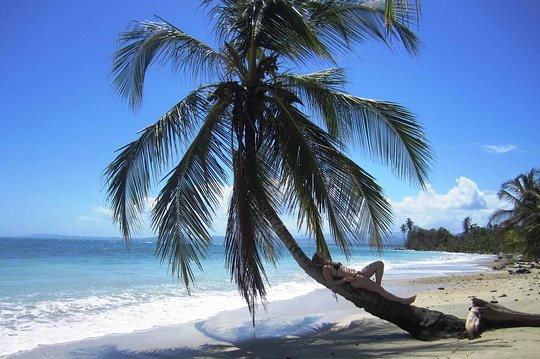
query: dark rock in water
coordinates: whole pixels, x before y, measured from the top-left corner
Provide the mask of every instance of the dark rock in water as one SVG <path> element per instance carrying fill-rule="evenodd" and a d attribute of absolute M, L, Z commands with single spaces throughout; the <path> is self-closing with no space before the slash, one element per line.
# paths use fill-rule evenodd
<path fill-rule="evenodd" d="M 508 270 L 509 275 L 510 274 L 513 274 L 515 272 L 512 270 Z"/>
<path fill-rule="evenodd" d="M 438 290 L 443 290 L 446 288 L 442 287 L 439 287 Z"/>
<path fill-rule="evenodd" d="M 489 292 L 497 292 L 497 290 L 492 290 Z"/>
<path fill-rule="evenodd" d="M 507 295 L 503 293 L 503 294 L 498 297 L 507 297 Z"/>
<path fill-rule="evenodd" d="M 495 304 L 499 303 L 498 302 L 497 300 L 491 300 L 490 303 Z"/>

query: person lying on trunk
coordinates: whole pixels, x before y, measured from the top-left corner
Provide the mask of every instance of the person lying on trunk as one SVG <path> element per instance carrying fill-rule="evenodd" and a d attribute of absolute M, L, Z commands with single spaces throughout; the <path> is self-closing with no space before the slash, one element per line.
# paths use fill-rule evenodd
<path fill-rule="evenodd" d="M 384 263 L 380 261 L 373 262 L 359 271 L 344 266 L 340 263 L 330 261 L 326 255 L 321 252 L 316 252 L 312 259 L 312 263 L 317 266 L 322 267 L 322 272 L 327 284 L 331 287 L 335 287 L 346 283 L 350 283 L 352 287 L 364 289 L 378 294 L 387 300 L 409 305 L 415 301 L 416 295 L 407 298 L 399 297 L 385 290 L 381 285 L 382 279 L 384 272 Z M 375 281 L 369 279 L 375 274 Z"/>

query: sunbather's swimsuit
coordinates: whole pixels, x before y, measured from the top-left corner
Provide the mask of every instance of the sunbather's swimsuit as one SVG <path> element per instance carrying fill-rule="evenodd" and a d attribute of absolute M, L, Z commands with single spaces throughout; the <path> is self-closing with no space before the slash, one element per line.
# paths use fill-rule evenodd
<path fill-rule="evenodd" d="M 336 270 L 336 275 L 342 264 L 341 262 L 332 262 L 332 265 L 335 270 Z M 363 274 L 359 271 L 352 276 L 355 277 L 360 276 Z"/>

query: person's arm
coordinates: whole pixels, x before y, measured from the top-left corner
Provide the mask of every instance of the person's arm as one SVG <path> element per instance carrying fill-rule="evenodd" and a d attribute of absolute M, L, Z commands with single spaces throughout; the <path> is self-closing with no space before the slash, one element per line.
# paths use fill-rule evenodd
<path fill-rule="evenodd" d="M 336 280 L 332 274 L 331 269 L 328 265 L 327 265 L 323 267 L 323 275 L 325 279 L 327 284 L 331 287 L 335 287 L 341 285 L 348 282 L 350 283 L 353 278 L 349 277 L 338 279 Z"/>

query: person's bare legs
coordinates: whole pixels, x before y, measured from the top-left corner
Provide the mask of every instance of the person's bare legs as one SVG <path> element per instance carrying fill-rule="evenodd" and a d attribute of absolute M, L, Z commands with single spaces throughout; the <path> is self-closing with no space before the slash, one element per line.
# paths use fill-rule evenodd
<path fill-rule="evenodd" d="M 361 288 L 376 293 L 380 295 L 384 298 L 391 301 L 398 302 L 404 304 L 409 305 L 415 301 L 416 295 L 406 298 L 399 297 L 387 291 L 380 285 L 374 282 L 368 278 L 364 276 L 359 275 L 354 277 L 350 284 L 355 288 Z"/>
<path fill-rule="evenodd" d="M 369 278 L 371 278 L 375 273 L 375 282 L 380 285 L 381 285 L 384 272 L 384 263 L 381 261 L 377 261 L 370 264 L 363 268 L 360 272 L 364 277 Z"/>

